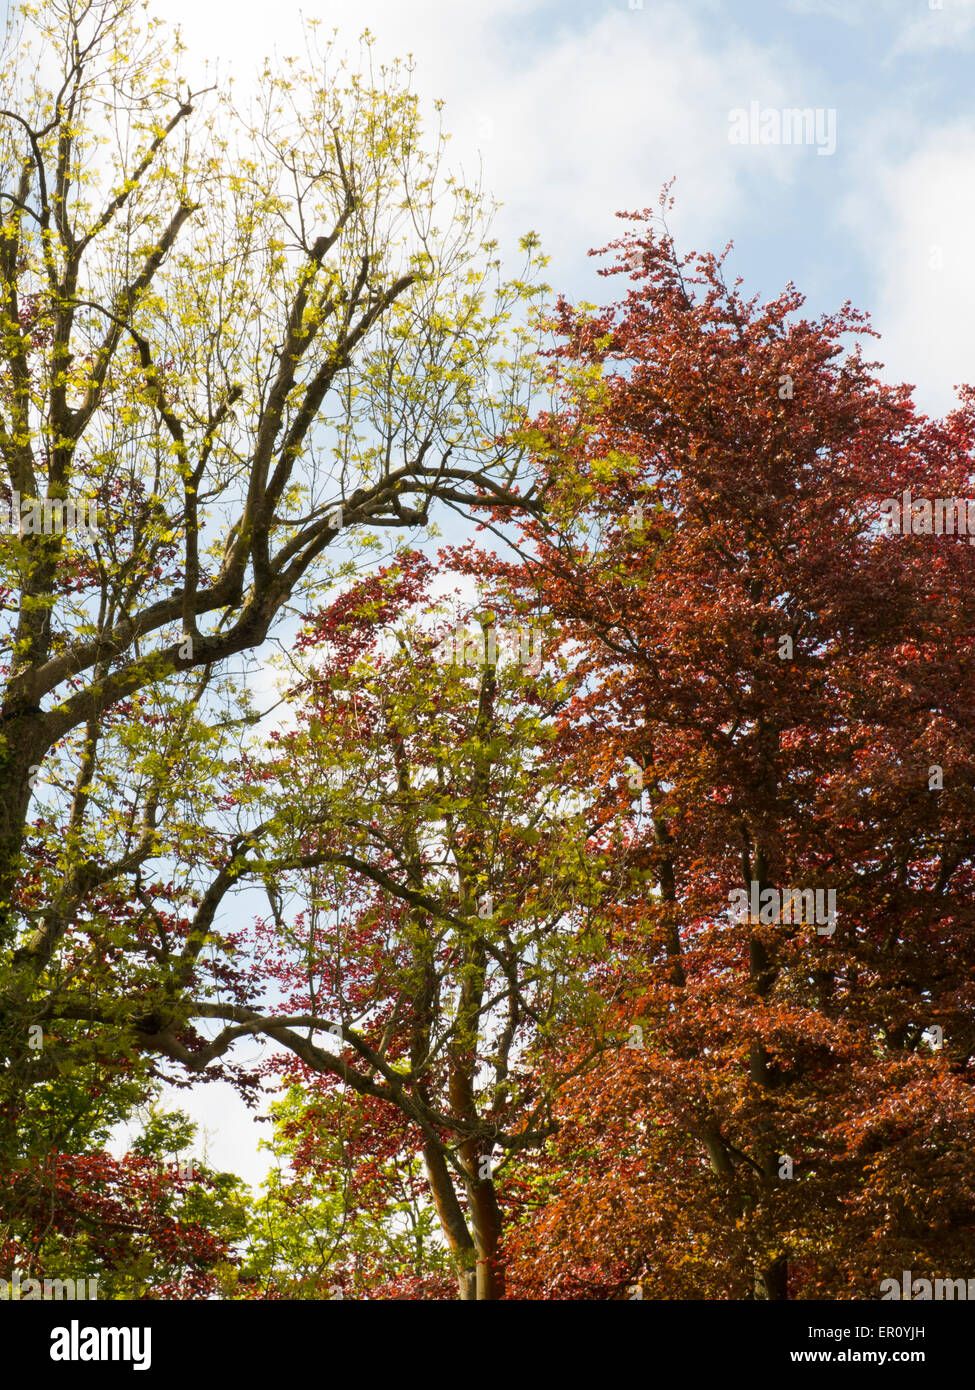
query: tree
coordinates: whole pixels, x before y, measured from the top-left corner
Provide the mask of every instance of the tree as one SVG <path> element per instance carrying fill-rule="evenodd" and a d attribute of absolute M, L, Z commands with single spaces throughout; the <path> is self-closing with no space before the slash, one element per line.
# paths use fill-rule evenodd
<path fill-rule="evenodd" d="M 444 607 L 426 598 L 432 566 L 409 552 L 391 569 L 350 590 L 314 618 L 295 644 L 297 728 L 276 733 L 267 757 L 245 761 L 234 802 L 253 826 L 236 868 L 263 881 L 273 911 L 252 954 L 263 959 L 282 1002 L 277 1011 L 218 1002 L 194 1006 L 202 1016 L 224 1021 L 223 1030 L 188 1063 L 202 1066 L 246 1033 L 265 1033 L 294 1056 L 268 1060 L 267 1071 L 306 1085 L 315 1099 L 304 1122 L 311 1134 L 323 1115 L 326 1129 L 306 1150 L 317 1162 L 333 1152 L 337 1095 L 350 1113 L 344 1145 L 348 1162 L 375 1175 L 420 1154 L 462 1300 L 503 1297 L 504 1273 L 500 1252 L 505 1171 L 516 1155 L 541 1143 L 550 1131 L 552 1098 L 578 1061 L 560 1070 L 554 1060 L 540 1086 L 528 1058 L 571 1018 L 586 1019 L 595 1040 L 603 1007 L 588 973 L 602 951 L 601 912 L 605 870 L 601 845 L 557 753 L 553 716 L 570 694 L 564 658 L 526 630 L 500 632 L 488 612 Z"/>
<path fill-rule="evenodd" d="M 636 1283 L 645 1297 L 872 1298 L 904 1269 L 952 1277 L 971 1275 L 975 1193 L 969 1156 L 975 1132 L 972 895 L 975 866 L 975 669 L 972 662 L 975 556 L 963 536 L 934 535 L 921 507 L 908 535 L 889 531 L 889 497 L 964 498 L 973 477 L 975 393 L 963 388 L 959 409 L 940 422 L 918 415 L 906 387 L 885 387 L 846 339 L 867 329 L 850 307 L 814 323 L 797 316 L 803 300 L 793 288 L 765 305 L 726 286 L 718 257 L 677 255 L 670 237 L 645 213 L 603 274 L 630 273 L 631 288 L 619 304 L 595 312 L 559 302 L 554 366 L 562 407 L 537 422 L 537 469 L 551 486 L 549 523 L 526 522 L 526 563 L 493 563 L 496 584 L 540 606 L 579 644 L 582 693 L 567 714 L 609 805 L 632 801 L 626 851 L 631 886 L 618 892 L 613 947 L 627 959 L 631 987 L 617 1014 L 618 1056 L 602 1055 L 558 1099 L 562 1127 L 545 1155 L 520 1165 L 524 1221 L 508 1254 L 515 1287 L 545 1296 L 626 1297 Z"/>
<path fill-rule="evenodd" d="M 240 686 L 249 653 L 294 617 L 294 607 L 357 568 L 356 549 L 377 548 L 380 529 L 421 527 L 438 501 L 465 514 L 488 500 L 505 510 L 534 503 L 516 481 L 521 446 L 507 437 L 531 386 L 530 336 L 517 317 L 532 302 L 536 243 L 526 237 L 527 276 L 504 281 L 481 195 L 441 170 L 441 135 L 425 154 L 418 105 L 402 66 L 377 71 L 364 41 L 365 75 L 353 74 L 332 48 L 263 73 L 249 113 L 236 110 L 228 92 L 192 92 L 178 72 L 179 51 L 132 0 L 55 1 L 23 10 L 10 30 L 0 81 L 0 488 L 13 524 L 0 544 L 5 632 L 0 727 L 0 1035 L 5 1068 L 0 1108 L 0 1162 L 12 1156 L 29 1089 L 55 1081 L 69 1051 L 120 1075 L 152 1063 L 176 1025 L 177 1002 L 188 988 L 247 990 L 247 970 L 232 964 L 233 939 L 221 936 L 193 874 L 214 841 L 207 819 L 227 760 L 255 717 Z M 61 1042 L 35 1058 L 29 1044 L 35 1027 Z"/>
<path fill-rule="evenodd" d="M 182 1156 L 194 1140 L 195 1126 L 181 1113 L 151 1109 L 130 1151 L 118 1160 L 106 1150 L 110 1118 L 119 1114 L 119 1097 L 127 1114 L 132 1100 L 116 1085 L 107 1091 L 100 1123 L 93 1123 L 84 1102 L 63 1093 L 49 1097 L 44 1118 L 53 1135 L 33 1116 L 21 1127 L 28 1141 L 0 1177 L 0 1264 L 9 1283 L 14 1271 L 21 1277 L 20 1298 L 40 1297 L 43 1280 L 82 1281 L 78 1295 L 106 1299 L 201 1299 L 224 1289 L 237 1258 L 235 1246 L 247 1231 L 243 1185 L 233 1174 L 215 1172 L 207 1163 Z"/>
<path fill-rule="evenodd" d="M 376 1148 L 374 1135 L 364 1145 L 362 1128 L 370 1122 L 355 1094 L 314 1096 L 296 1085 L 270 1107 L 275 1126 L 274 1140 L 264 1143 L 276 1160 L 251 1217 L 247 1252 L 239 1273 L 237 1292 L 252 1289 L 257 1297 L 286 1299 L 449 1298 L 456 1285 L 421 1161 L 406 1150 L 381 1163 L 363 1153 Z M 389 1147 L 389 1114 L 379 1116 L 385 1132 L 382 1147 Z"/>

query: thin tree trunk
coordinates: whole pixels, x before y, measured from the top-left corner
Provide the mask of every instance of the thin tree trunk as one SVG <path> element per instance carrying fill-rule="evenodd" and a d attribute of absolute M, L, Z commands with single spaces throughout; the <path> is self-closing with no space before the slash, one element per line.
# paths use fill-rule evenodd
<path fill-rule="evenodd" d="M 504 1270 L 499 1260 L 499 1250 L 501 1230 L 501 1216 L 492 1179 L 486 1179 L 472 1185 L 469 1195 L 477 1258 L 476 1269 L 476 1296 L 478 1300 L 499 1300 L 504 1298 Z"/>
<path fill-rule="evenodd" d="M 788 1260 L 784 1255 L 774 1260 L 764 1268 L 756 1270 L 755 1281 L 755 1298 L 764 1301 L 785 1301 L 788 1297 Z"/>
<path fill-rule="evenodd" d="M 475 1243 L 470 1233 L 443 1156 L 433 1144 L 426 1144 L 423 1151 L 428 1179 L 442 1228 L 452 1256 L 458 1284 L 459 1298 L 463 1301 L 472 1301 L 478 1298 Z"/>

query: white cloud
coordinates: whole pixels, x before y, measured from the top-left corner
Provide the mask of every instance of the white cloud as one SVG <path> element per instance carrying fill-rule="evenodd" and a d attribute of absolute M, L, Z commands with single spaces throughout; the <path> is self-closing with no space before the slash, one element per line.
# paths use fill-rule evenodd
<path fill-rule="evenodd" d="M 206 1163 L 212 1170 L 237 1173 L 256 1193 L 274 1161 L 272 1156 L 258 1148 L 259 1141 L 272 1138 L 272 1125 L 256 1123 L 256 1114 L 266 1114 L 273 1095 L 261 1095 L 256 1110 L 250 1109 L 236 1090 L 226 1081 L 213 1081 L 187 1089 L 164 1085 L 158 1102 L 163 1110 L 182 1110 L 197 1126 L 197 1134 L 191 1149 L 179 1157 Z M 139 1134 L 140 1124 L 134 1118 L 131 1124 L 117 1126 L 108 1145 L 109 1151 L 117 1158 L 123 1157 Z M 234 1059 L 247 1067 L 264 1060 L 270 1047 L 260 1048 L 257 1043 L 249 1043 L 244 1052 L 236 1048 Z"/>
<path fill-rule="evenodd" d="M 971 228 L 975 220 L 975 186 L 970 175 L 975 157 L 975 128 L 964 123 L 938 128 L 909 158 L 885 163 L 863 190 L 862 197 L 848 208 L 849 220 L 865 247 L 871 251 L 878 288 L 872 302 L 874 326 L 884 335 L 880 345 L 867 353 L 884 359 L 888 379 L 913 381 L 918 387 L 918 401 L 927 412 L 940 413 L 954 404 L 954 385 L 964 378 L 965 370 L 973 379 L 970 324 L 975 313 L 975 266 L 970 251 Z"/>
<path fill-rule="evenodd" d="M 787 7 L 793 14 L 822 16 L 853 26 L 882 26 L 894 33 L 893 41 L 886 58 L 888 62 L 899 57 L 947 48 L 968 47 L 975 33 L 975 0 L 914 0 L 907 14 L 903 0 L 787 0 Z"/>
<path fill-rule="evenodd" d="M 425 103 L 443 97 L 450 159 L 471 177 L 482 161 L 485 188 L 505 205 L 497 227 L 507 252 L 529 227 L 539 232 L 553 259 L 548 279 L 561 286 L 584 265 L 585 251 L 620 234 L 615 211 L 655 206 L 663 182 L 678 175 L 674 229 L 687 245 L 723 245 L 735 211 L 744 208 L 750 177 L 758 166 L 777 179 L 791 179 L 794 163 L 780 150 L 748 151 L 749 160 L 736 159 L 727 139 L 729 109 L 754 99 L 786 105 L 799 90 L 796 63 L 786 52 L 736 36 L 713 53 L 708 11 L 694 15 L 676 3 L 657 3 L 642 10 L 594 10 L 590 23 L 571 27 L 558 7 L 516 0 L 461 6 L 450 0 L 405 4 L 398 0 L 334 0 L 318 10 L 322 37 L 337 26 L 342 45 L 355 52 L 358 34 L 368 26 L 383 57 L 415 55 L 417 89 Z M 171 0 L 163 13 L 180 25 L 196 70 L 207 53 L 243 80 L 271 47 L 284 54 L 301 48 L 300 12 L 296 0 L 278 0 L 272 29 L 255 0 L 208 0 L 207 5 Z"/>
<path fill-rule="evenodd" d="M 919 16 L 906 23 L 896 39 L 889 56 L 891 58 L 907 54 L 917 54 L 945 48 L 955 49 L 969 47 L 975 34 L 975 0 L 943 0 L 943 4 L 923 7 Z"/>

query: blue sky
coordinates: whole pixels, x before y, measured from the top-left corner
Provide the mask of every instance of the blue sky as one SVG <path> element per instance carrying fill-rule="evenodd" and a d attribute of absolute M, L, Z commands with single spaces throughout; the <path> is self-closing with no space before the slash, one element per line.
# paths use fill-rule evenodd
<path fill-rule="evenodd" d="M 975 108 L 971 76 L 975 45 L 975 0 L 682 0 L 467 0 L 313 0 L 302 8 L 355 49 L 357 36 L 368 25 L 385 56 L 415 55 L 417 89 L 426 102 L 443 97 L 453 160 L 469 171 L 482 159 L 484 186 L 504 203 L 497 228 L 515 270 L 517 236 L 534 228 L 552 257 L 546 277 L 569 296 L 598 300 L 622 284 L 598 280 L 586 251 L 619 234 L 614 210 L 655 206 L 662 183 L 676 176 L 673 228 L 682 249 L 717 250 L 733 239 L 730 273 L 743 275 L 745 290 L 772 297 L 791 279 L 806 295 L 810 316 L 838 308 L 846 299 L 870 313 L 883 338 L 866 353 L 885 362 L 888 379 L 915 382 L 919 404 L 931 414 L 951 407 L 953 383 L 975 378 L 968 326 L 975 308 L 975 262 L 970 247 L 975 211 Z M 265 53 L 299 48 L 298 0 L 154 0 L 154 12 L 181 25 L 191 70 L 215 60 L 244 84 Z M 835 112 L 836 152 L 822 156 L 814 145 L 731 144 L 728 113 L 754 102 L 762 109 L 811 108 Z M 211 1127 L 211 1157 L 253 1178 L 260 1169 L 253 1126 L 226 1087 L 179 1094 L 177 1101 Z"/>

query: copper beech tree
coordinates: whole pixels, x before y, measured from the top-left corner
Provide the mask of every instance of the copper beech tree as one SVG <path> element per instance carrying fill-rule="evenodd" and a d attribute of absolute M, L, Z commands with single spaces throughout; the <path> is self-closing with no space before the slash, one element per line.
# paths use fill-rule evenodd
<path fill-rule="evenodd" d="M 933 534 L 932 501 L 973 496 L 974 393 L 963 388 L 958 409 L 941 421 L 919 415 L 906 387 L 885 386 L 851 342 L 868 327 L 850 307 L 812 323 L 793 288 L 765 305 L 726 285 L 716 256 L 678 256 L 664 225 L 644 213 L 601 274 L 629 277 L 627 294 L 601 311 L 558 304 L 553 368 L 563 405 L 537 422 L 536 465 L 552 492 L 547 522 L 525 524 L 525 563 L 470 559 L 515 606 L 541 607 L 578 646 L 580 693 L 559 719 L 606 805 L 631 806 L 611 943 L 630 983 L 617 1013 L 617 1050 L 601 1055 L 559 1098 L 560 1132 L 508 1184 L 522 1217 L 508 1250 L 511 1289 L 537 1297 L 879 1298 L 884 1277 L 975 1275 L 975 980 L 975 552 L 965 535 Z M 887 521 L 907 488 L 919 502 L 898 531 Z M 571 1029 L 555 1056 L 589 1051 L 591 1036 Z"/>

